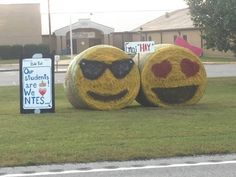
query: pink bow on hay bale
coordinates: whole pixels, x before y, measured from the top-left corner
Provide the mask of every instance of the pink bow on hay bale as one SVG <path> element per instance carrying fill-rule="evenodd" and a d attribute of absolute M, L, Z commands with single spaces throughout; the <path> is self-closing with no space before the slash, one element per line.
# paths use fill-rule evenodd
<path fill-rule="evenodd" d="M 187 42 L 181 37 L 177 37 L 175 41 L 175 44 L 182 47 L 187 48 L 193 52 L 195 54 L 200 57 L 201 55 L 202 57 L 203 50 L 200 48 L 192 45 Z"/>

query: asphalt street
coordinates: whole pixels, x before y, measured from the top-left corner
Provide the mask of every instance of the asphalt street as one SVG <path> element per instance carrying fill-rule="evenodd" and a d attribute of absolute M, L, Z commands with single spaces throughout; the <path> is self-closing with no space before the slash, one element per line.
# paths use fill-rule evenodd
<path fill-rule="evenodd" d="M 207 77 L 211 78 L 212 77 L 225 77 L 236 76 L 236 65 L 235 63 L 233 64 L 206 64 L 204 65 L 207 73 Z M 12 70 L 8 71 L 7 72 L 7 68 L 3 68 L 6 70 L 1 69 L 0 76 L 0 86 L 17 85 L 19 85 L 19 71 Z M 63 83 L 64 81 L 66 66 L 62 66 L 64 67 L 59 67 L 58 72 L 55 72 L 55 83 Z"/>
<path fill-rule="evenodd" d="M 193 157 L 182 157 L 140 161 L 112 162 L 104 162 L 81 164 L 68 164 L 54 165 L 34 166 L 22 167 L 4 168 L 0 168 L 0 177 L 32 177 L 36 176 L 43 177 L 236 177 L 236 154 L 231 154 L 229 155 L 199 156 Z"/>

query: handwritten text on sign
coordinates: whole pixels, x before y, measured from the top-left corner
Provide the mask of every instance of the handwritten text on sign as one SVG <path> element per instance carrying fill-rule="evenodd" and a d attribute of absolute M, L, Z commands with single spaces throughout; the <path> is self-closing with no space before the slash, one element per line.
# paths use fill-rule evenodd
<path fill-rule="evenodd" d="M 154 50 L 154 46 L 155 42 L 153 41 L 140 41 L 138 42 L 125 42 L 124 47 L 126 53 L 134 54 L 135 53 L 149 53 L 154 52 L 155 48 Z"/>
<path fill-rule="evenodd" d="M 51 69 L 52 61 L 51 59 L 44 58 L 42 59 L 24 59 L 22 66 L 22 82 L 23 90 L 22 88 L 23 102 L 23 108 L 26 109 L 51 109 L 53 105 L 52 104 L 52 73 Z"/>

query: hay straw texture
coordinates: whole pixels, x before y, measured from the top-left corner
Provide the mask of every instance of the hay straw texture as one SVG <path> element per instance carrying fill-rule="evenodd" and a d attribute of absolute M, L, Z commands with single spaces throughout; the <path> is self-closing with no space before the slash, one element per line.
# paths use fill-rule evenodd
<path fill-rule="evenodd" d="M 120 109 L 125 107 L 134 101 L 139 91 L 140 85 L 140 76 L 138 68 L 136 64 L 128 56 L 125 52 L 115 47 L 107 45 L 97 45 L 86 50 L 75 57 L 70 64 L 67 71 L 64 85 L 66 94 L 69 101 L 75 108 L 87 108 L 101 110 L 107 110 Z"/>
<path fill-rule="evenodd" d="M 197 103 L 201 99 L 204 94 L 206 87 L 207 83 L 206 72 L 204 67 L 202 63 L 198 57 L 189 50 L 175 45 L 167 44 L 161 44 L 155 46 L 155 53 L 141 54 L 140 56 L 136 55 L 134 58 L 135 63 L 139 63 L 139 67 L 141 75 L 141 88 L 137 98 L 135 99 L 141 104 L 147 106 L 159 106 L 164 107 L 180 105 L 191 105 Z"/>

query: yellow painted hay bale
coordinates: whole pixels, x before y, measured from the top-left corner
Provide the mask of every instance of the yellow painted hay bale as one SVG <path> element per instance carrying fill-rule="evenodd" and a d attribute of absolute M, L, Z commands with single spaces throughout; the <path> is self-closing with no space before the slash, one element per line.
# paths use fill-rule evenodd
<path fill-rule="evenodd" d="M 70 64 L 68 68 L 64 85 L 67 97 L 70 102 L 74 107 L 79 108 L 88 108 L 101 110 L 105 110 L 118 109 L 123 108 L 130 104 L 136 97 L 138 93 L 140 85 L 140 77 L 138 69 L 133 60 L 129 58 L 127 54 L 123 51 L 115 47 L 107 45 L 100 45 L 89 48 L 74 58 Z"/>
<path fill-rule="evenodd" d="M 154 53 L 145 54 L 141 54 L 138 62 L 138 55 L 134 56 L 134 61 L 139 64 L 139 67 L 141 75 L 141 88 L 137 98 L 137 101 L 142 104 L 148 106 L 162 106 L 162 107 L 178 105 L 189 105 L 197 103 L 201 99 L 204 94 L 207 82 L 206 73 L 205 69 L 202 63 L 198 57 L 189 50 L 175 45 L 167 44 L 162 45 L 156 45 Z"/>

